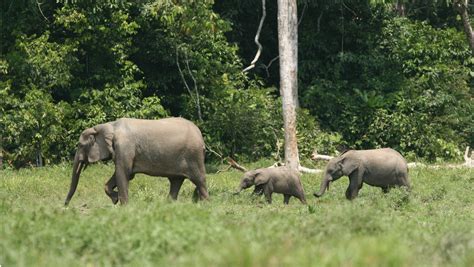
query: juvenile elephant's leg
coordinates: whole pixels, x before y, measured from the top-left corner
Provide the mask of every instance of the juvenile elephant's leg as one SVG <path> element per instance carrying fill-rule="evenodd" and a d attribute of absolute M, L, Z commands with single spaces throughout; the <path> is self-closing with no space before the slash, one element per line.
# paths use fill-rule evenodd
<path fill-rule="evenodd" d="M 362 174 L 360 170 L 357 170 L 349 176 L 350 183 L 346 191 L 346 198 L 350 200 L 352 200 L 358 196 L 359 189 L 362 187 Z"/>
<path fill-rule="evenodd" d="M 261 196 L 263 193 L 263 186 L 261 185 L 257 185 L 256 187 L 255 185 L 254 191 L 251 193 L 254 195 Z"/>
<path fill-rule="evenodd" d="M 406 187 L 407 191 L 410 192 L 411 190 L 411 185 L 410 181 L 407 176 L 407 175 L 403 174 L 405 175 L 401 175 L 400 181 L 401 180 L 400 186 L 402 186 Z"/>
<path fill-rule="evenodd" d="M 387 186 L 386 187 L 382 187 L 382 192 L 386 194 L 387 193 L 389 193 L 391 188 Z"/>
<path fill-rule="evenodd" d="M 197 186 L 193 192 L 193 194 L 192 198 L 193 202 L 197 202 L 199 199 L 199 193 L 197 188 Z"/>
<path fill-rule="evenodd" d="M 169 198 L 171 198 L 173 200 L 177 200 L 178 194 L 181 187 L 183 183 L 184 179 L 184 177 L 169 177 L 170 185 Z"/>
<path fill-rule="evenodd" d="M 115 175 L 115 173 L 106 183 L 104 187 L 105 192 L 111 199 L 113 203 L 113 204 L 117 204 L 118 200 L 118 192 L 113 190 L 117 187 L 117 185 Z"/>
<path fill-rule="evenodd" d="M 305 198 L 304 193 L 301 193 L 296 196 L 294 197 L 297 197 L 300 201 L 301 203 L 306 205 L 307 203 Z"/>
<path fill-rule="evenodd" d="M 355 199 L 358 195 L 358 190 L 357 188 L 353 188 L 350 184 L 347 189 L 346 188 L 346 192 L 345 195 L 348 200 L 352 200 Z"/>
<path fill-rule="evenodd" d="M 273 203 L 272 202 L 272 196 L 273 190 L 267 183 L 264 187 L 264 194 L 266 199 L 269 204 Z"/>
<path fill-rule="evenodd" d="M 293 195 L 295 197 L 299 199 L 301 203 L 307 205 L 303 187 L 301 183 L 298 185 L 297 185 L 296 189 Z"/>
<path fill-rule="evenodd" d="M 289 202 L 291 195 L 285 194 L 284 195 L 284 204 L 289 204 Z"/>

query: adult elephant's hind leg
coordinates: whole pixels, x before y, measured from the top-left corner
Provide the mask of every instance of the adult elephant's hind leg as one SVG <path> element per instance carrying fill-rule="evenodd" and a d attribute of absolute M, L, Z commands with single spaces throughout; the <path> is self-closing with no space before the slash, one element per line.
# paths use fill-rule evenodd
<path fill-rule="evenodd" d="M 206 180 L 204 175 L 202 175 L 202 178 L 198 176 L 189 177 L 189 178 L 194 185 L 195 183 L 196 188 L 193 195 L 193 199 L 194 201 L 201 200 L 206 200 L 210 197 L 209 196 L 206 184 Z"/>
<path fill-rule="evenodd" d="M 168 178 L 170 182 L 170 188 L 169 195 L 168 197 L 173 200 L 177 200 L 178 194 L 183 183 L 184 179 L 184 177 L 168 177 Z"/>

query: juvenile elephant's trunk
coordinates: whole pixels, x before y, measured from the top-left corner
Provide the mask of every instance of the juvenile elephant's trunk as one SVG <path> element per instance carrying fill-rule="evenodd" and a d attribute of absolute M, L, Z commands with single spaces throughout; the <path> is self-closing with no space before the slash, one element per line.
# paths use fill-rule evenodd
<path fill-rule="evenodd" d="M 79 160 L 79 155 L 80 154 L 76 153 L 74 160 L 72 171 L 71 183 L 69 192 L 65 201 L 65 205 L 67 206 L 68 205 L 76 190 L 78 183 L 81 171 L 83 166 L 83 162 Z"/>
<path fill-rule="evenodd" d="M 240 194 L 241 190 L 242 192 L 244 188 L 240 185 L 237 189 L 233 194 L 235 195 Z"/>
<path fill-rule="evenodd" d="M 316 193 L 314 193 L 315 198 L 316 197 L 320 197 L 325 193 L 326 189 L 329 189 L 330 179 L 327 175 L 324 180 L 321 183 L 320 187 L 320 191 Z"/>

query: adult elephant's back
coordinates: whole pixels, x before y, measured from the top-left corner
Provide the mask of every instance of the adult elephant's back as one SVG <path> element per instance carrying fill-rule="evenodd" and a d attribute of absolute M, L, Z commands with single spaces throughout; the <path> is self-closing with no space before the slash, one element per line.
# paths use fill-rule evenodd
<path fill-rule="evenodd" d="M 203 138 L 200 129 L 192 122 L 182 118 L 168 118 L 157 120 L 148 120 L 123 118 L 118 120 L 114 123 L 116 134 L 117 146 L 122 142 L 126 145 L 129 144 L 135 144 L 133 149 L 134 157 L 133 173 L 143 173 L 155 176 L 184 176 L 189 177 L 195 175 L 205 175 L 204 158 L 205 147 Z"/>

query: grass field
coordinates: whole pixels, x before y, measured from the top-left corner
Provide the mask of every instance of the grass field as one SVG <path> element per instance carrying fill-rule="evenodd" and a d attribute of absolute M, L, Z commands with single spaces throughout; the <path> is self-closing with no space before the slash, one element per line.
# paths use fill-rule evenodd
<path fill-rule="evenodd" d="M 129 206 L 114 206 L 103 192 L 103 184 L 113 172 L 112 165 L 93 165 L 83 173 L 76 193 L 68 209 L 62 206 L 70 183 L 70 164 L 37 169 L 25 169 L 18 171 L 0 171 L 0 263 L 1 267 L 18 266 L 216 266 L 474 266 L 474 171 L 467 169 L 444 169 L 418 168 L 409 170 L 413 188 L 410 194 L 399 188 L 386 195 L 379 189 L 365 185 L 354 202 L 345 201 L 344 194 L 348 181 L 343 178 L 333 184 L 330 190 L 320 199 L 313 198 L 312 193 L 319 188 L 321 175 L 303 175 L 303 181 L 309 205 L 304 207 L 293 197 L 288 206 L 282 205 L 283 197 L 274 194 L 274 204 L 266 204 L 263 198 L 251 197 L 251 190 L 236 196 L 231 194 L 238 184 L 241 173 L 234 171 L 207 175 L 211 201 L 203 203 L 191 203 L 193 187 L 188 180 L 184 184 L 177 202 L 167 201 L 168 183 L 167 179 L 139 175 L 131 182 Z M 269 166 L 269 162 L 262 161 L 252 166 Z"/>

